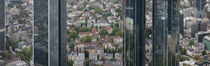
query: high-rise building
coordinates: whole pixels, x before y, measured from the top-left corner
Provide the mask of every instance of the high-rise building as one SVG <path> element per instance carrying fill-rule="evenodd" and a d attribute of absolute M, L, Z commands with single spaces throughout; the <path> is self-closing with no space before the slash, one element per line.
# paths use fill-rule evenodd
<path fill-rule="evenodd" d="M 5 0 L 0 0 L 0 18 L 1 16 L 0 21 L 0 51 L 6 50 L 5 49 L 5 32 L 4 34 L 5 30 L 5 17 L 4 19 L 5 15 Z"/>
<path fill-rule="evenodd" d="M 145 64 L 145 38 L 146 40 L 145 35 L 145 0 L 125 0 L 126 4 L 125 2 L 125 17 L 126 17 L 124 25 L 125 27 L 125 35 L 124 39 L 125 38 L 124 42 L 126 46 L 124 47 L 125 49 L 125 53 L 126 55 L 123 57 L 127 57 L 133 61 L 128 61 L 127 59 L 125 64 L 129 66 L 144 66 Z M 128 56 L 126 56 L 127 54 L 131 54 L 129 53 L 134 53 Z"/>
<path fill-rule="evenodd" d="M 178 55 L 179 41 L 179 34 L 180 36 L 179 27 L 180 29 L 179 25 L 180 21 L 179 23 L 180 20 L 179 18 L 180 16 L 179 9 L 177 5 L 178 0 L 168 0 L 168 40 L 167 44 L 168 48 L 167 51 L 168 49 L 168 55 L 167 53 L 168 59 L 168 66 L 177 66 L 178 64 L 178 56 L 179 54 Z"/>
<path fill-rule="evenodd" d="M 39 65 L 44 66 L 66 66 L 67 62 L 66 49 L 65 33 L 66 33 L 65 29 L 66 17 L 66 0 L 34 0 L 34 62 L 35 66 Z"/>
<path fill-rule="evenodd" d="M 145 64 L 145 42 L 146 38 L 145 33 L 145 0 L 136 0 L 135 3 L 135 10 L 134 8 L 135 12 L 134 11 L 135 15 L 135 19 L 134 21 L 135 27 L 134 25 L 135 29 L 134 31 L 135 35 L 135 53 L 134 51 L 135 55 L 134 57 L 135 61 L 135 66 L 144 66 Z"/>
<path fill-rule="evenodd" d="M 181 25 L 182 27 L 183 23 L 179 21 L 181 21 L 183 20 L 179 18 L 182 16 L 179 12 L 179 9 L 177 5 L 178 0 L 153 0 L 153 66 L 177 66 L 179 61 L 178 59 L 179 55 L 179 50 L 178 52 L 179 44 L 180 26 Z"/>
<path fill-rule="evenodd" d="M 125 3 L 124 2 L 125 10 L 125 20 L 123 24 L 125 29 L 123 30 L 125 35 L 124 36 L 124 65 L 129 66 L 133 66 L 134 64 L 134 57 L 133 59 L 134 55 L 134 49 L 135 51 L 134 46 L 135 48 L 134 44 L 135 46 L 134 40 L 135 36 L 134 38 L 134 21 L 135 17 L 134 19 L 135 12 L 134 14 L 135 10 L 134 12 L 135 4 L 135 0 L 126 0 L 124 1 Z M 130 60 L 126 60 L 126 57 L 132 59 Z M 131 55 L 128 55 L 129 54 Z"/>
<path fill-rule="evenodd" d="M 168 64 L 168 55 L 167 57 L 168 52 L 167 49 L 168 51 L 167 47 L 168 49 L 167 45 L 168 47 L 167 43 L 168 37 L 167 39 L 168 35 L 168 0 L 153 0 L 153 66 L 167 66 Z"/>
<path fill-rule="evenodd" d="M 205 11 L 204 13 L 205 8 L 204 10 L 206 4 L 206 0 L 194 0 L 195 7 L 197 10 L 197 18 L 203 18 L 205 15 Z"/>

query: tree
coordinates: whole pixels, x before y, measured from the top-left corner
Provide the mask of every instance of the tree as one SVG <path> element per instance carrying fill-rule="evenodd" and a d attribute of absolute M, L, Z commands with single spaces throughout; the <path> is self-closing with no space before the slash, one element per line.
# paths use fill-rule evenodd
<path fill-rule="evenodd" d="M 6 59 L 4 60 L 12 58 L 11 54 L 9 52 L 5 51 L 2 53 L 2 59 Z"/>
<path fill-rule="evenodd" d="M 194 45 L 195 41 L 194 43 L 194 40 L 190 40 L 189 43 L 190 46 Z"/>
<path fill-rule="evenodd" d="M 207 54 L 205 50 L 203 52 L 202 50 L 202 55 L 206 55 Z"/>
<path fill-rule="evenodd" d="M 116 52 L 121 53 L 123 48 L 121 47 L 116 50 L 118 51 Z"/>
<path fill-rule="evenodd" d="M 66 65 L 70 66 L 73 66 L 74 62 L 73 60 L 68 60 L 68 64 Z"/>
<path fill-rule="evenodd" d="M 91 42 L 91 36 L 89 35 L 87 35 L 81 39 L 80 42 L 86 42 L 84 43 Z"/>
<path fill-rule="evenodd" d="M 108 31 L 106 30 L 102 30 L 98 33 L 103 37 L 108 34 Z"/>
<path fill-rule="evenodd" d="M 20 52 L 16 52 L 18 53 L 14 56 L 17 57 L 22 57 L 20 58 L 26 60 L 30 62 L 32 59 L 32 51 L 33 53 L 32 48 L 31 46 L 30 49 L 26 48 L 22 49 L 24 50 Z"/>
<path fill-rule="evenodd" d="M 67 30 L 67 34 L 70 34 L 70 30 Z"/>
<path fill-rule="evenodd" d="M 116 61 L 116 59 L 114 58 L 112 58 L 111 61 Z"/>
<path fill-rule="evenodd" d="M 151 39 L 150 35 L 152 34 L 152 28 L 146 28 L 146 38 L 147 38 Z"/>
<path fill-rule="evenodd" d="M 76 37 L 77 39 L 79 37 L 77 32 L 75 31 L 71 32 L 70 33 L 69 39 L 70 37 L 70 39 L 74 39 L 74 41 Z"/>
<path fill-rule="evenodd" d="M 70 44 L 69 47 L 71 50 L 74 50 L 75 45 L 74 44 Z"/>
<path fill-rule="evenodd" d="M 94 9 L 95 13 L 102 14 L 103 12 L 103 10 L 98 7 L 93 8 L 95 9 L 95 11 Z"/>
<path fill-rule="evenodd" d="M 122 32 L 121 31 L 117 31 L 115 34 L 115 36 L 122 36 Z"/>
<path fill-rule="evenodd" d="M 82 52 L 86 53 L 85 54 L 85 57 L 88 58 L 89 56 L 89 52 L 86 50 Z"/>
<path fill-rule="evenodd" d="M 182 55 L 186 55 L 186 49 L 184 48 L 181 47 L 183 46 L 179 46 L 179 50 Z"/>
<path fill-rule="evenodd" d="M 193 59 L 198 60 L 199 58 L 198 54 L 197 56 L 196 54 L 193 58 Z"/>
<path fill-rule="evenodd" d="M 79 32 L 87 32 L 91 30 L 87 28 L 79 28 Z"/>
<path fill-rule="evenodd" d="M 118 46 L 118 44 L 114 42 L 113 45 L 113 46 L 117 48 Z"/>
<path fill-rule="evenodd" d="M 86 61 L 86 66 L 89 66 L 90 62 L 91 62 L 91 60 L 87 60 L 89 61 Z"/>
<path fill-rule="evenodd" d="M 117 23 L 112 23 L 111 26 L 112 28 L 116 28 L 120 25 Z"/>
<path fill-rule="evenodd" d="M 120 31 L 120 29 L 116 27 L 115 26 L 112 30 L 112 31 L 111 35 L 115 35 L 116 33 L 116 32 Z"/>
<path fill-rule="evenodd" d="M 191 60 L 189 58 L 180 56 L 179 58 L 181 62 L 182 61 L 189 60 L 187 61 Z"/>
<path fill-rule="evenodd" d="M 122 9 L 117 9 L 116 11 L 119 15 L 122 20 L 124 14 Z"/>

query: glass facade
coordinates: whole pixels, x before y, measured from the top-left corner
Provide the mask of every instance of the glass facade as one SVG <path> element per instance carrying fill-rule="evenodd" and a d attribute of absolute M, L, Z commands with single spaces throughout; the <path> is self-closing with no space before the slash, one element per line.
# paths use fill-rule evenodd
<path fill-rule="evenodd" d="M 125 44 L 124 43 L 125 47 L 124 45 L 125 52 L 124 50 L 125 55 L 124 56 L 126 59 L 126 63 L 123 63 L 127 65 L 125 66 L 133 66 L 134 64 L 135 63 L 131 61 L 134 61 L 134 52 L 135 48 L 132 47 L 136 47 L 133 45 L 135 45 L 134 40 L 135 39 L 134 36 L 134 24 L 135 26 L 134 22 L 135 16 L 134 17 L 135 13 L 135 8 L 134 10 L 135 6 L 135 0 L 126 0 L 125 3 L 125 21 L 124 25 L 125 29 L 124 32 L 125 30 L 125 35 L 124 39 L 125 38 L 124 42 Z M 130 54 L 131 55 L 126 55 L 126 54 Z M 127 60 L 130 59 L 132 60 Z"/>
<path fill-rule="evenodd" d="M 65 26 L 66 28 L 66 4 L 65 6 L 66 1 L 64 0 L 34 0 L 34 63 L 35 65 L 52 66 L 65 66 L 67 65 L 66 48 L 66 39 L 65 35 L 66 31 Z"/>
<path fill-rule="evenodd" d="M 5 32 L 4 34 L 5 28 L 5 17 L 4 19 L 5 15 L 5 0 L 0 0 L 0 18 L 1 16 L 0 21 L 0 51 L 5 49 Z"/>
<path fill-rule="evenodd" d="M 126 54 L 132 54 L 128 56 L 126 56 L 126 65 L 129 66 L 144 66 L 145 64 L 145 0 L 127 0 L 125 1 L 126 3 L 126 8 L 125 13 L 126 13 L 125 17 L 126 15 L 125 28 L 126 28 L 125 33 L 126 36 L 123 38 L 125 38 L 125 42 L 124 42 L 126 46 L 125 45 L 126 50 Z M 132 61 L 128 61 L 127 59 L 131 59 Z M 133 60 L 135 62 L 132 62 Z"/>
<path fill-rule="evenodd" d="M 167 31 L 168 25 L 168 19 L 167 21 L 168 17 L 167 19 L 168 13 L 168 0 L 153 0 L 153 66 L 167 66 L 168 62 L 167 64 L 167 48 L 168 48 L 167 41 L 168 29 Z"/>
<path fill-rule="evenodd" d="M 179 45 L 179 39 L 180 31 L 182 31 L 183 30 L 179 28 L 183 28 L 183 23 L 179 21 L 184 20 L 180 18 L 181 16 L 184 17 L 179 13 L 179 9 L 177 5 L 178 0 L 161 0 L 159 1 L 153 0 L 153 66 L 177 66 L 179 61 L 178 59 L 179 57 L 179 49 L 178 51 Z"/>
<path fill-rule="evenodd" d="M 177 0 L 169 0 L 168 3 L 168 23 L 169 25 L 167 26 L 171 28 L 168 28 L 168 33 L 169 31 L 168 36 L 168 66 L 177 66 L 178 64 L 178 57 L 179 53 L 178 55 L 179 40 L 179 33 L 180 35 L 179 28 L 179 18 L 180 14 L 178 8 L 179 7 L 175 4 L 177 4 Z"/>
<path fill-rule="evenodd" d="M 48 42 L 49 44 L 48 39 L 48 0 L 34 0 L 34 64 L 36 65 L 40 65 L 47 66 L 48 64 Z"/>
<path fill-rule="evenodd" d="M 201 18 L 205 17 L 205 11 L 204 13 L 205 8 L 204 10 L 206 4 L 206 0 L 195 0 L 195 7 L 197 10 L 197 18 Z"/>

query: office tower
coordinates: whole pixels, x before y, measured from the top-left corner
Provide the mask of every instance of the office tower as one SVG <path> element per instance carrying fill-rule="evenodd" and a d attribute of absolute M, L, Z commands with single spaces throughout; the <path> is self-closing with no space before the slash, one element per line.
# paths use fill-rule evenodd
<path fill-rule="evenodd" d="M 167 53 L 168 55 L 167 47 L 168 49 L 167 44 L 168 28 L 168 0 L 153 0 L 153 66 L 167 66 L 168 64 L 168 59 L 167 56 L 168 58 Z"/>
<path fill-rule="evenodd" d="M 135 62 L 135 66 L 144 66 L 145 64 L 145 0 L 136 0 L 135 3 L 135 13 L 134 11 L 135 15 L 135 19 L 134 21 L 135 27 L 134 25 L 135 29 L 135 33 L 134 31 L 135 35 L 135 57 L 134 55 Z"/>
<path fill-rule="evenodd" d="M 184 35 L 184 14 L 180 14 L 179 19 L 179 27 L 180 35 L 181 33 L 183 37 Z"/>
<path fill-rule="evenodd" d="M 34 0 L 34 62 L 35 66 L 37 65 L 46 66 L 66 66 L 67 57 L 66 56 L 66 42 L 65 33 L 66 33 L 65 29 L 66 17 L 65 12 L 66 14 L 66 1 L 64 0 Z"/>
<path fill-rule="evenodd" d="M 36 65 L 40 65 L 47 66 L 48 64 L 48 42 L 49 44 L 48 39 L 48 0 L 34 0 L 34 64 Z"/>
<path fill-rule="evenodd" d="M 126 0 L 124 1 L 125 3 L 125 17 L 126 17 L 124 25 L 125 27 L 125 35 L 124 39 L 125 37 L 124 43 L 127 45 L 123 48 L 125 48 L 125 54 L 130 54 L 132 55 L 128 56 L 125 55 L 124 58 L 126 57 L 132 60 L 133 61 L 130 61 L 126 60 L 126 65 L 129 66 L 144 66 L 145 64 L 145 0 Z M 132 52 L 134 54 L 131 54 Z"/>
<path fill-rule="evenodd" d="M 124 65 L 129 66 L 133 66 L 134 64 L 134 49 L 135 45 L 134 40 L 135 39 L 134 34 L 134 24 L 135 26 L 134 21 L 135 17 L 134 19 L 135 12 L 134 14 L 135 10 L 134 12 L 135 4 L 135 0 L 125 0 L 124 3 L 125 1 L 124 5 L 125 9 L 125 20 L 123 24 L 125 29 L 123 30 L 125 35 L 124 38 Z M 126 59 L 126 57 L 132 59 L 130 60 Z M 129 54 L 131 55 L 128 55 Z"/>
<path fill-rule="evenodd" d="M 6 50 L 5 49 L 5 32 L 4 34 L 5 28 L 5 0 L 0 0 L 0 51 Z"/>
<path fill-rule="evenodd" d="M 167 48 L 168 52 L 168 55 L 167 53 L 168 59 L 168 66 L 177 66 L 178 64 L 178 56 L 179 40 L 179 34 L 180 36 L 179 27 L 179 19 L 180 15 L 178 6 L 177 5 L 178 0 L 168 0 L 168 43 L 167 41 L 168 45 L 167 43 L 168 49 Z"/>
<path fill-rule="evenodd" d="M 182 27 L 183 23 L 182 19 L 179 17 L 183 17 L 184 16 L 179 13 L 179 9 L 177 5 L 178 0 L 162 0 L 156 1 L 158 0 L 153 0 L 153 66 L 177 66 L 179 63 L 179 49 L 178 51 L 179 46 L 179 42 L 180 28 L 180 24 Z M 182 22 L 180 22 L 181 20 Z"/>
<path fill-rule="evenodd" d="M 195 7 L 197 10 L 197 18 L 203 18 L 205 15 L 205 11 L 204 13 L 205 8 L 204 10 L 206 4 L 206 0 L 196 0 L 194 1 Z"/>

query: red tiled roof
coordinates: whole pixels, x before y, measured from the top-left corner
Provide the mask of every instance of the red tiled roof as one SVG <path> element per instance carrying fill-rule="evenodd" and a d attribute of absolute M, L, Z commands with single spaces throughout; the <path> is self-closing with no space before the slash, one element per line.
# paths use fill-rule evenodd
<path fill-rule="evenodd" d="M 93 27 L 92 30 L 93 33 L 96 33 L 97 31 L 95 27 Z"/>
<path fill-rule="evenodd" d="M 108 26 L 107 29 L 108 30 L 112 29 L 112 27 Z"/>
<path fill-rule="evenodd" d="M 94 32 L 79 32 L 79 34 L 94 34 Z"/>
<path fill-rule="evenodd" d="M 82 44 L 87 45 L 91 45 L 98 44 L 98 42 L 92 42 L 84 43 L 80 42 L 82 43 L 76 43 L 76 45 L 81 45 Z"/>

